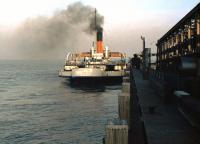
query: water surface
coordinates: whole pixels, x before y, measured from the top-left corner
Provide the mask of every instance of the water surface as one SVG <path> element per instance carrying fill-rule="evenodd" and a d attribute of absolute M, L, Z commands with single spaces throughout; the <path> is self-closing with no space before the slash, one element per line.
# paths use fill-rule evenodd
<path fill-rule="evenodd" d="M 102 139 L 104 135 L 104 131 L 107 120 L 117 117 L 117 95 L 120 91 L 121 85 L 105 86 L 97 86 L 97 85 L 90 87 L 84 86 L 80 87 L 71 87 L 68 80 L 58 77 L 58 70 L 64 62 L 60 61 L 9 61 L 1 60 L 0 63 L 0 144 L 9 144 L 16 143 L 34 144 L 45 143 L 52 144 L 56 143 L 71 144 L 102 144 Z"/>

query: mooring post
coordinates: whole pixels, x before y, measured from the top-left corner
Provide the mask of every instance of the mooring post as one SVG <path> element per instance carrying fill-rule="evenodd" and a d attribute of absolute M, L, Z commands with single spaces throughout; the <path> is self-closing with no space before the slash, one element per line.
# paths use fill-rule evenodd
<path fill-rule="evenodd" d="M 123 77 L 123 82 L 130 82 L 130 77 Z"/>
<path fill-rule="evenodd" d="M 118 120 L 114 120 L 112 121 L 111 121 L 107 124 L 106 129 L 106 131 L 105 144 L 128 144 L 128 126 L 126 122 L 124 121 Z"/>
<path fill-rule="evenodd" d="M 120 93 L 118 97 L 118 111 L 120 120 L 126 120 L 129 124 L 129 120 L 130 106 L 130 93 Z"/>
<path fill-rule="evenodd" d="M 126 120 L 128 123 L 129 119 L 129 115 L 130 99 L 130 82 L 128 82 L 127 83 L 127 79 L 125 79 L 126 82 L 123 82 L 122 85 L 122 91 L 118 96 L 118 106 L 119 118 L 122 120 Z"/>
<path fill-rule="evenodd" d="M 122 85 L 122 93 L 130 93 L 130 82 L 123 82 Z"/>
<path fill-rule="evenodd" d="M 130 104 L 130 77 L 123 77 L 122 90 L 122 91 L 118 96 L 118 109 L 119 119 L 122 120 L 126 120 L 129 124 L 129 116 L 130 110 L 129 112 Z"/>
<path fill-rule="evenodd" d="M 125 77 L 130 77 L 130 71 L 128 70 L 126 71 L 125 72 Z"/>

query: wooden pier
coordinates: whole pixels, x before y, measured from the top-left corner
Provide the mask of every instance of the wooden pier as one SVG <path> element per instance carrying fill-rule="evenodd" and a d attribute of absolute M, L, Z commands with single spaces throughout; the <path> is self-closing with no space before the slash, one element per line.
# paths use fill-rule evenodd
<path fill-rule="evenodd" d="M 140 72 L 136 70 L 134 70 L 133 75 L 136 85 L 137 89 L 138 103 L 137 105 L 140 105 L 141 109 L 142 116 L 139 116 L 141 114 L 138 114 L 140 120 L 144 122 L 144 130 L 141 126 L 139 131 L 142 131 L 145 140 L 144 142 L 142 138 L 138 140 L 134 139 L 134 133 L 131 133 L 130 137 L 132 142 L 134 142 L 140 144 L 146 144 L 144 143 L 153 144 L 196 144 L 200 143 L 200 135 L 199 131 L 190 125 L 187 121 L 181 114 L 178 110 L 177 104 L 173 104 L 167 105 L 163 103 L 162 98 L 157 95 L 155 91 L 151 86 L 150 82 L 147 80 L 143 80 L 142 76 Z"/>
<path fill-rule="evenodd" d="M 127 68 L 126 74 L 123 80 L 121 93 L 118 96 L 118 101 L 119 121 L 128 123 L 126 125 L 116 124 L 108 124 L 106 127 L 106 144 L 175 144 L 200 144 L 200 99 L 200 92 L 199 88 L 200 80 L 200 3 L 195 7 L 161 38 L 158 40 L 157 47 L 157 60 L 155 68 L 152 70 L 149 64 L 148 71 L 145 71 L 148 76 L 144 78 L 144 61 L 142 70 L 135 69 L 131 66 Z M 198 127 L 188 120 L 188 115 L 184 114 L 188 114 L 197 120 Z"/>

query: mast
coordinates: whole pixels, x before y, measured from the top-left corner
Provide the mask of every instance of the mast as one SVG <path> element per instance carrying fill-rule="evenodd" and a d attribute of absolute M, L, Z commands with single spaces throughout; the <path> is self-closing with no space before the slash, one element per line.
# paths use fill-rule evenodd
<path fill-rule="evenodd" d="M 95 29 L 97 32 L 97 24 L 96 11 L 96 7 L 95 9 Z"/>

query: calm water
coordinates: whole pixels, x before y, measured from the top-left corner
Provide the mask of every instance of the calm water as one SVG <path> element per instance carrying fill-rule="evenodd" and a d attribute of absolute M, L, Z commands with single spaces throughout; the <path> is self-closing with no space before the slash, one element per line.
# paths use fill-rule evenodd
<path fill-rule="evenodd" d="M 77 144 L 102 144 L 102 139 L 104 135 L 105 125 L 109 119 L 116 118 L 117 114 L 117 95 L 120 91 L 121 85 L 110 86 L 90 87 L 71 87 L 66 79 L 57 76 L 57 71 L 63 63 L 62 61 L 0 61 L 0 62 L 0 144 L 32 144 L 45 143 L 52 144 L 56 143 Z"/>

